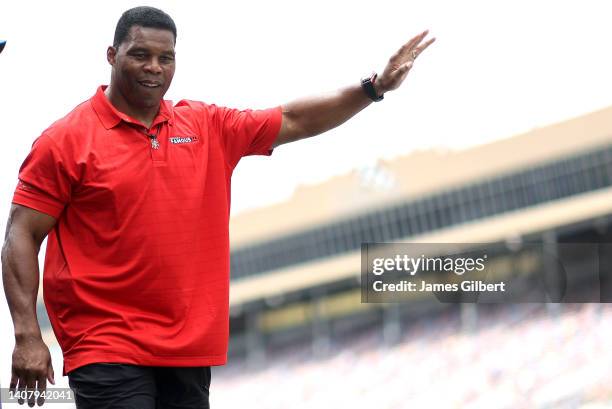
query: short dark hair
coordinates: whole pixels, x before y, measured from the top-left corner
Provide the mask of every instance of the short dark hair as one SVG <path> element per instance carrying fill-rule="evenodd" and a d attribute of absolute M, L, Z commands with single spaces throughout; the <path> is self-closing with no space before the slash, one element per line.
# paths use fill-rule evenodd
<path fill-rule="evenodd" d="M 139 6 L 125 11 L 120 18 L 117 24 L 114 37 L 113 47 L 118 48 L 121 43 L 125 41 L 132 26 L 137 26 L 151 28 L 165 29 L 172 32 L 176 43 L 177 31 L 176 26 L 173 20 L 168 14 L 161 10 L 153 7 L 143 6 Z"/>

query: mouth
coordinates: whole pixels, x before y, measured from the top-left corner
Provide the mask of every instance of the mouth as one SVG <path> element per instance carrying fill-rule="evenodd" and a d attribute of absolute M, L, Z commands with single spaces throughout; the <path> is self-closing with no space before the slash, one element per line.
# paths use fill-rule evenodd
<path fill-rule="evenodd" d="M 161 83 L 156 81 L 150 81 L 144 80 L 146 81 L 136 81 L 142 86 L 151 89 L 159 88 L 161 87 Z"/>

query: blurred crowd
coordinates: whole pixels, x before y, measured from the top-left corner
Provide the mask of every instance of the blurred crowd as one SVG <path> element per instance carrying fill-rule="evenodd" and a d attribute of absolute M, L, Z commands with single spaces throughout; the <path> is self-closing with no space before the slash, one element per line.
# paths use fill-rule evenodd
<path fill-rule="evenodd" d="M 263 409 L 342 408 L 375 408 L 380 409 L 425 408 L 589 408 L 612 407 L 612 307 L 605 304 L 559 305 L 543 305 L 527 304 L 498 307 L 481 304 L 477 306 L 478 320 L 475 328 L 467 330 L 461 325 L 460 316 L 456 311 L 406 324 L 400 342 L 385 346 L 379 331 L 365 332 L 347 342 L 334 342 L 327 357 L 314 358 L 304 346 L 268 357 L 265 365 L 260 370 L 251 368 L 236 359 L 222 370 L 213 371 L 211 402 L 213 407 L 222 408 L 254 407 Z"/>

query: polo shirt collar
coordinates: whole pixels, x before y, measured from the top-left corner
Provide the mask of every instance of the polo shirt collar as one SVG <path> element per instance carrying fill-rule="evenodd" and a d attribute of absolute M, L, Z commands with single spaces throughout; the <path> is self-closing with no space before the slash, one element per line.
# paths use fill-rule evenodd
<path fill-rule="evenodd" d="M 92 106 L 103 126 L 107 129 L 111 129 L 118 125 L 122 121 L 138 125 L 143 126 L 141 122 L 117 110 L 110 102 L 104 93 L 107 86 L 103 85 L 97 88 L 96 94 L 91 99 Z M 168 121 L 172 122 L 173 116 L 172 101 L 162 100 L 160 104 L 160 108 L 158 113 L 151 124 L 151 128 L 156 125 Z"/>

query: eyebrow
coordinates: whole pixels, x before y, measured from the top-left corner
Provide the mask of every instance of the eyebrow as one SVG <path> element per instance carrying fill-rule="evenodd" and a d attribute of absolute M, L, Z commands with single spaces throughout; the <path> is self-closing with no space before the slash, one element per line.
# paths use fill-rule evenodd
<path fill-rule="evenodd" d="M 130 53 L 134 53 L 141 52 L 148 53 L 151 51 L 150 50 L 144 47 L 135 47 L 130 49 L 126 52 Z M 163 54 L 168 55 L 175 56 L 175 52 L 173 51 L 167 50 L 160 53 Z"/>

